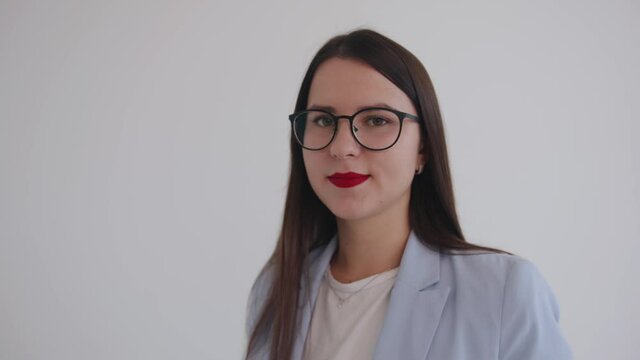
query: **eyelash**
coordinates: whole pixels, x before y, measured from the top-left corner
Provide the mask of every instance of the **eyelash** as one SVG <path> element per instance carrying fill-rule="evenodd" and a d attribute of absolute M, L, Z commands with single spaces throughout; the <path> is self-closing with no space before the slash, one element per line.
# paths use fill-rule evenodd
<path fill-rule="evenodd" d="M 385 122 L 379 125 L 373 125 L 376 126 L 382 126 L 388 124 L 389 122 L 388 120 L 380 117 L 377 117 L 373 118 L 367 119 L 367 121 L 374 119 L 378 120 L 382 120 Z M 318 123 L 318 121 L 327 119 L 331 119 L 332 121 L 335 120 L 329 117 L 324 117 L 322 118 L 316 119 L 316 121 L 314 122 Z"/>

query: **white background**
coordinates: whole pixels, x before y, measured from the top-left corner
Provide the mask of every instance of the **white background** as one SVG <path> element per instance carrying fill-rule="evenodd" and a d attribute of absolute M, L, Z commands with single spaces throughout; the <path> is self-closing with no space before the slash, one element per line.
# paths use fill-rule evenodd
<path fill-rule="evenodd" d="M 561 323 L 577 359 L 633 359 L 640 351 L 636 328 L 640 322 L 639 298 L 640 186 L 640 105 L 640 4 L 634 1 L 453 1 L 385 2 L 357 1 L 239 2 L 175 1 L 0 1 L 0 359 L 237 359 L 243 354 L 246 297 L 255 275 L 272 250 L 280 227 L 288 167 L 289 120 L 303 73 L 316 50 L 332 36 L 361 27 L 375 29 L 400 43 L 421 59 L 432 77 L 443 110 L 459 215 L 467 240 L 512 251 L 535 262 L 554 290 L 561 307 Z"/>

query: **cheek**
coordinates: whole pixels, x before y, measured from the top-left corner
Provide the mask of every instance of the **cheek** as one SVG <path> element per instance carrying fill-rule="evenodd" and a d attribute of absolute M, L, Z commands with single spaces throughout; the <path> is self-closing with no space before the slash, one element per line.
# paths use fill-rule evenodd
<path fill-rule="evenodd" d="M 310 153 L 307 151 L 303 151 L 303 159 L 309 181 L 312 183 L 316 182 L 322 175 L 322 171 L 323 167 L 322 166 L 321 159 L 317 153 Z"/>
<path fill-rule="evenodd" d="M 402 184 L 406 182 L 406 175 L 407 171 L 406 164 L 403 164 L 401 159 L 389 159 L 390 161 L 383 164 L 379 164 L 376 178 L 376 182 L 381 191 L 387 191 L 396 192 L 393 190 L 403 187 Z"/>
<path fill-rule="evenodd" d="M 386 177 L 394 179 L 397 178 L 402 178 L 408 173 L 410 173 L 415 166 L 416 156 L 411 150 L 398 147 L 395 151 L 388 153 L 385 157 L 380 159 L 378 163 L 380 170 L 383 170 Z"/>

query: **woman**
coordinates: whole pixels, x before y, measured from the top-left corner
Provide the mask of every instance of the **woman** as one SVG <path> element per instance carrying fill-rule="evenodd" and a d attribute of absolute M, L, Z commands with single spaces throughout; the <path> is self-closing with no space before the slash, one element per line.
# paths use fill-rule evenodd
<path fill-rule="evenodd" d="M 291 167 L 282 228 L 276 248 L 253 284 L 247 306 L 248 359 L 308 360 L 321 359 L 475 359 L 571 359 L 571 352 L 558 323 L 559 311 L 555 296 L 535 266 L 523 258 L 501 251 L 465 242 L 457 217 L 442 120 L 435 93 L 427 72 L 417 58 L 399 44 L 372 30 L 362 29 L 330 39 L 314 57 L 303 80 L 291 120 Z"/>

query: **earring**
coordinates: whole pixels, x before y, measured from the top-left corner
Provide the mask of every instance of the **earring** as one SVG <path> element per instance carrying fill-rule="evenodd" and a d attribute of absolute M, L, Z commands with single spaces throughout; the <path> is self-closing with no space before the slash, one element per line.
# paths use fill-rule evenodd
<path fill-rule="evenodd" d="M 418 175 L 422 173 L 423 169 L 423 165 L 420 165 L 418 169 L 415 171 L 415 175 Z"/>

